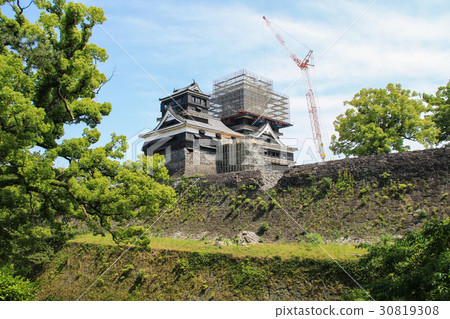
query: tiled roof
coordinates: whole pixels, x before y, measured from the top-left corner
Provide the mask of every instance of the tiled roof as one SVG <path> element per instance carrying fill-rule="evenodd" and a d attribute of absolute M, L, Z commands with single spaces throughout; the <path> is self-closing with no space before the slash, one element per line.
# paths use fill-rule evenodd
<path fill-rule="evenodd" d="M 219 119 L 209 115 L 202 114 L 204 118 L 208 119 L 208 123 L 197 121 L 193 118 L 197 115 L 193 112 L 186 112 L 187 118 L 183 117 L 170 107 L 169 107 L 163 117 L 163 118 L 156 128 L 153 131 L 146 134 L 145 133 L 143 137 L 150 135 L 154 132 L 158 130 L 159 127 L 163 124 L 163 120 L 167 118 L 168 114 L 169 113 L 180 122 L 190 126 L 194 126 L 200 129 L 225 133 L 231 135 L 238 137 L 244 136 L 239 133 L 232 130 L 222 123 Z"/>
<path fill-rule="evenodd" d="M 173 94 L 177 94 L 181 92 L 183 92 L 189 90 L 191 91 L 200 93 L 205 95 L 207 94 L 203 93 L 198 85 L 194 79 L 192 83 L 188 86 L 183 88 L 173 90 Z"/>
<path fill-rule="evenodd" d="M 211 117 L 208 118 L 208 123 L 199 122 L 192 119 L 186 119 L 184 120 L 188 123 L 186 124 L 192 125 L 206 129 L 211 130 L 218 131 L 229 134 L 235 136 L 241 137 L 243 135 L 239 133 L 232 130 L 225 125 L 218 119 L 211 116 Z"/>

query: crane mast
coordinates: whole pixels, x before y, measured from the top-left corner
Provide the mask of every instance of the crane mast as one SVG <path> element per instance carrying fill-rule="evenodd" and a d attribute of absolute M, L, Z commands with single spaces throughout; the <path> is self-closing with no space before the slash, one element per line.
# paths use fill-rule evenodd
<path fill-rule="evenodd" d="M 301 60 L 290 50 L 285 41 L 281 36 L 274 28 L 269 20 L 263 15 L 263 18 L 270 29 L 274 34 L 279 43 L 287 50 L 291 58 L 301 70 L 303 75 L 305 88 L 306 92 L 306 97 L 310 121 L 313 136 L 313 140 L 322 160 L 326 159 L 325 158 L 324 146 L 322 140 L 322 136 L 319 121 L 316 101 L 315 100 L 315 96 L 313 91 L 309 74 L 309 67 L 313 66 L 312 61 L 312 56 L 313 52 L 311 49 L 303 60 Z"/>

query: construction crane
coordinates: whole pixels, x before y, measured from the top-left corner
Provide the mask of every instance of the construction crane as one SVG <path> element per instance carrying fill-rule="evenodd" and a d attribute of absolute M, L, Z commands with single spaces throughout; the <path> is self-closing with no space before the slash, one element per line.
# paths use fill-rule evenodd
<path fill-rule="evenodd" d="M 290 50 L 285 41 L 281 36 L 274 28 L 269 20 L 263 15 L 263 18 L 270 29 L 274 34 L 279 43 L 287 50 L 291 58 L 301 70 L 303 75 L 305 86 L 307 103 L 309 115 L 313 136 L 313 140 L 315 144 L 317 150 L 320 156 L 323 161 L 325 158 L 324 146 L 322 140 L 322 136 L 320 127 L 317 107 L 309 75 L 309 67 L 313 67 L 312 60 L 312 56 L 313 52 L 311 49 L 303 60 L 301 60 Z"/>

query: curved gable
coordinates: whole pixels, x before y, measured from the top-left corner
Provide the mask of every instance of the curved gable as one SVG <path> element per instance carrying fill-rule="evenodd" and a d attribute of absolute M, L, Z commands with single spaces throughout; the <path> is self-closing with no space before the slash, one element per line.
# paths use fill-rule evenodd
<path fill-rule="evenodd" d="M 169 107 L 158 125 L 157 126 L 153 131 L 156 131 L 160 129 L 164 124 L 174 120 L 178 122 L 179 123 L 185 123 L 185 119 L 184 119 L 177 114 L 171 107 Z"/>
<path fill-rule="evenodd" d="M 284 145 L 276 135 L 271 127 L 269 123 L 265 123 L 255 134 L 254 136 L 257 138 L 259 138 L 264 134 L 266 134 L 272 136 L 276 142 L 280 145 Z"/>

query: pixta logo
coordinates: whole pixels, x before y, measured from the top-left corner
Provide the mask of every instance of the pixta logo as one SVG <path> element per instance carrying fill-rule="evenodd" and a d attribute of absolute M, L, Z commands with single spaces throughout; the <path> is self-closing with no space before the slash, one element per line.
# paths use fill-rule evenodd
<path fill-rule="evenodd" d="M 146 149 L 146 154 L 148 157 L 146 161 L 146 167 L 142 167 L 142 169 L 145 169 L 149 175 L 153 175 L 154 170 L 161 167 L 166 163 L 170 162 L 171 158 L 171 146 L 163 147 L 172 138 L 168 137 L 159 139 L 156 143 L 155 143 Z M 146 128 L 135 134 L 127 139 L 128 147 L 123 160 L 128 161 L 137 162 L 139 159 L 139 155 L 144 155 L 143 147 L 146 142 L 144 136 L 153 130 Z M 161 151 L 155 152 L 160 149 L 165 149 L 164 153 L 165 161 L 156 163 L 153 160 L 152 156 L 156 153 L 161 154 Z"/>
<path fill-rule="evenodd" d="M 147 133 L 152 131 L 146 127 L 145 129 L 143 129 L 139 132 L 128 138 L 127 139 L 127 150 L 125 154 L 124 160 L 127 161 L 132 161 L 134 162 L 138 160 L 138 156 L 139 154 L 143 154 L 142 149 L 143 144 L 144 146 L 144 138 L 141 136 Z"/>

